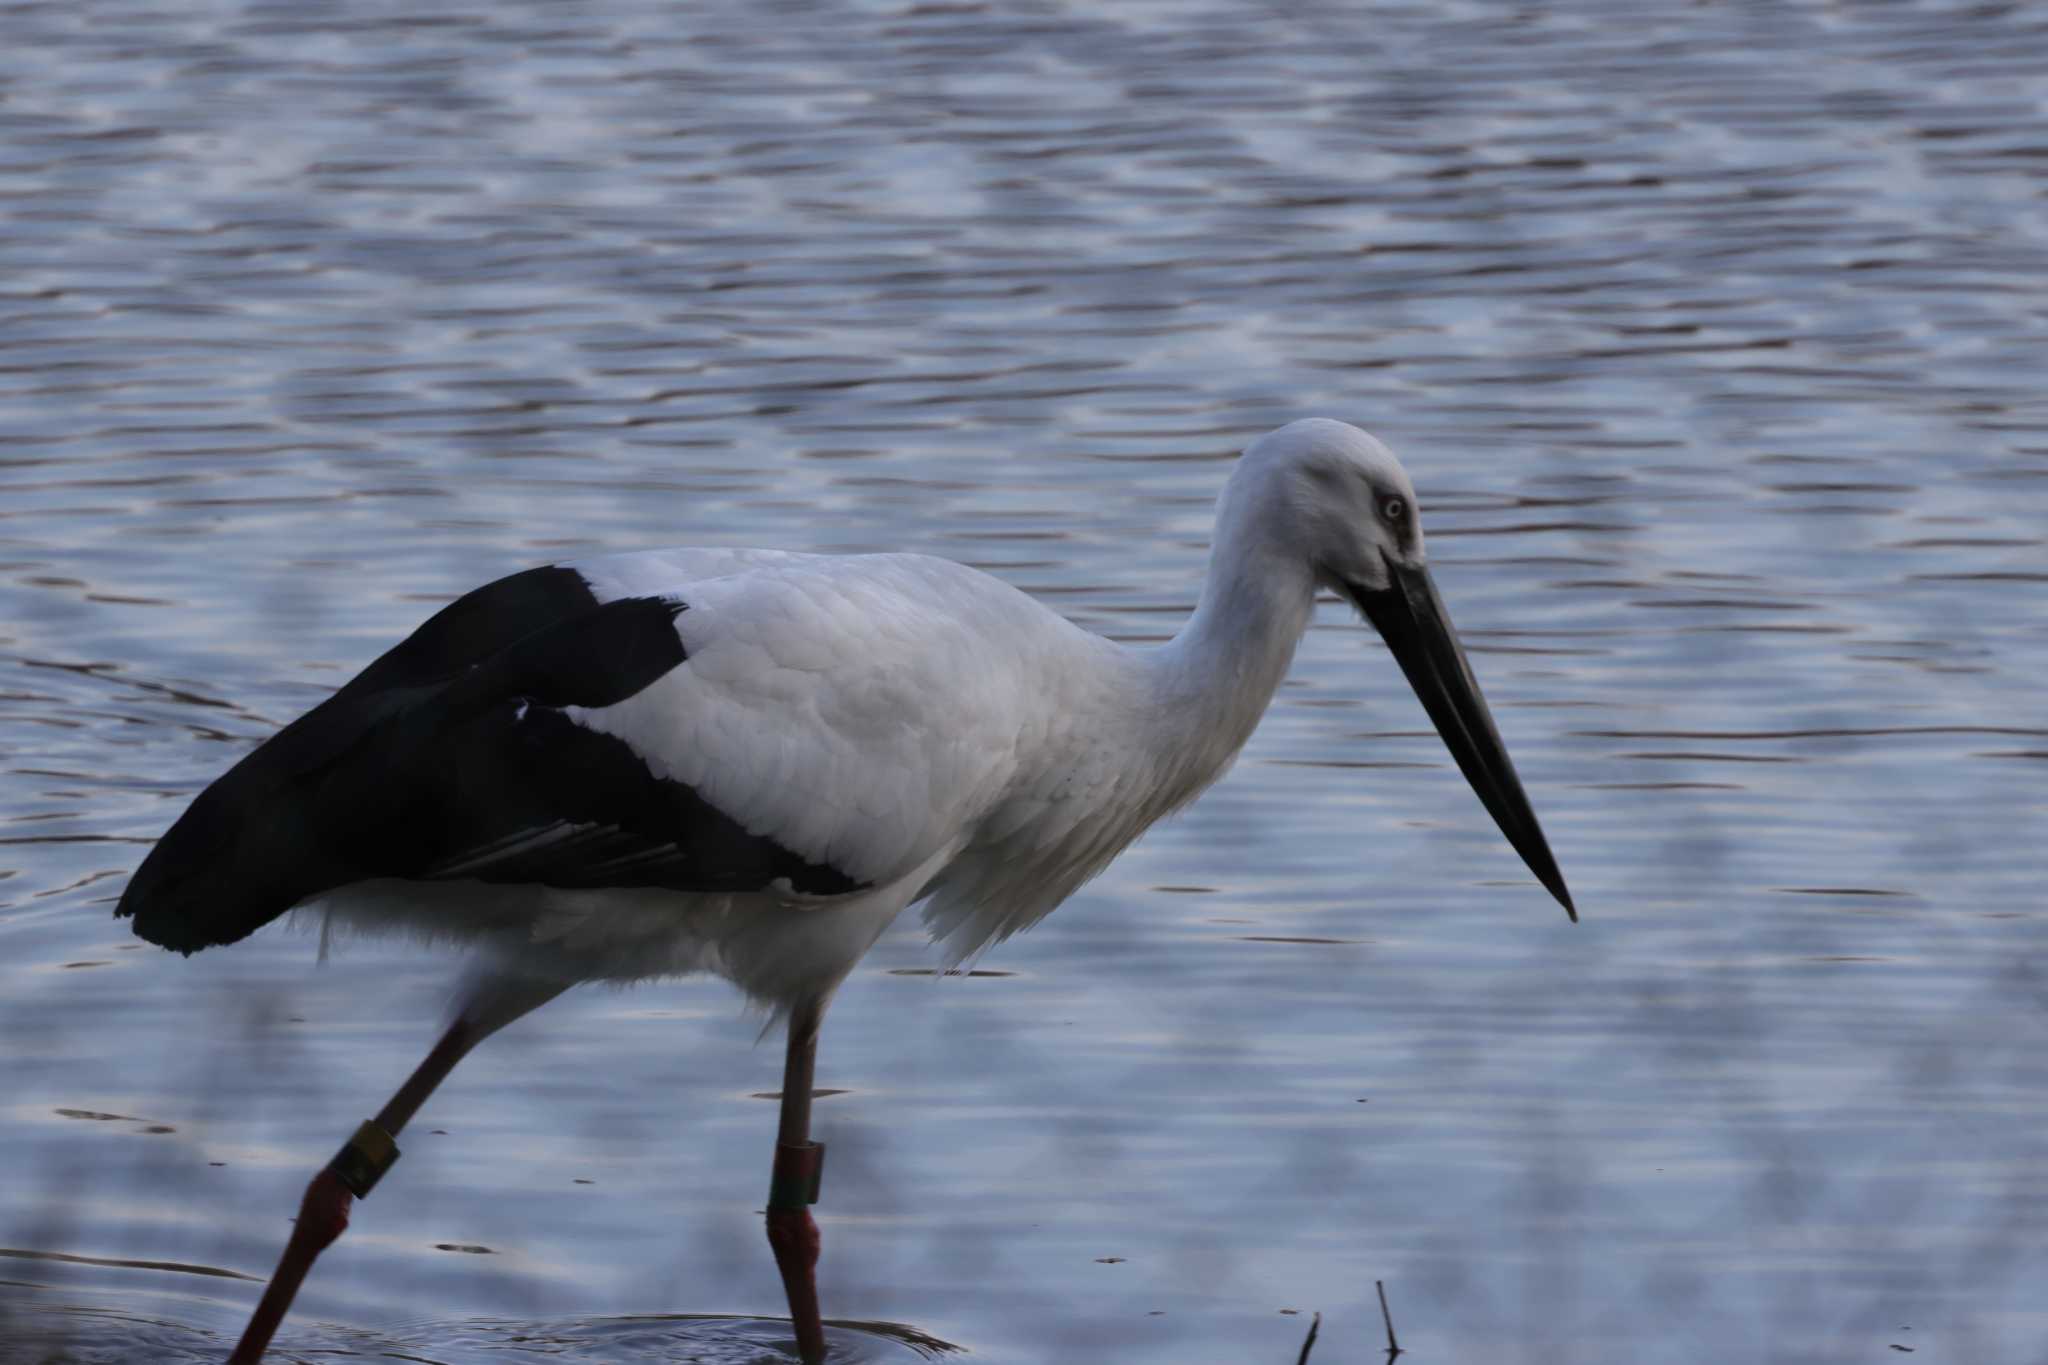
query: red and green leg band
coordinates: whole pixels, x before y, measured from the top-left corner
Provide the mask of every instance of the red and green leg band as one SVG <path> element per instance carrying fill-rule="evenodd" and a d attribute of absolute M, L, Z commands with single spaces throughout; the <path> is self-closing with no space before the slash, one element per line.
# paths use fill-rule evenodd
<path fill-rule="evenodd" d="M 772 1172 L 767 1209 L 802 1209 L 819 1200 L 825 1147 L 823 1143 L 808 1142 L 800 1144 L 777 1144 Z"/>
<path fill-rule="evenodd" d="M 366 1197 L 381 1177 L 394 1165 L 400 1154 L 394 1137 L 374 1121 L 366 1120 L 326 1167 L 356 1198 Z"/>

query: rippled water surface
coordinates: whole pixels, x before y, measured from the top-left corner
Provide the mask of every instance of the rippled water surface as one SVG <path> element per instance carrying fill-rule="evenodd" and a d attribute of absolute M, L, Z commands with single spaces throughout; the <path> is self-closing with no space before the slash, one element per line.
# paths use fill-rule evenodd
<path fill-rule="evenodd" d="M 1236 772 L 1032 933 L 944 981 L 912 925 L 888 936 L 839 997 L 821 1051 L 825 1300 L 848 1360 L 1288 1363 L 1319 1310 L 1318 1363 L 1374 1358 L 1380 1280 L 1412 1362 L 2048 1360 L 2048 981 L 2041 888 L 2048 844 L 2048 13 L 2027 4 L 1227 4 L 253 5 L 187 4 L 0 6 L 0 1341 L 37 1363 L 217 1360 L 269 1271 L 306 1177 L 405 1074 L 440 1025 L 452 964 L 393 944 L 336 952 L 281 928 L 186 961 L 136 943 L 108 911 L 148 844 L 206 781 L 461 589 L 550 557 L 676 543 L 934 550 L 989 569 L 1118 639 L 1162 639 L 1190 606 L 1227 460 L 1258 431 L 1306 413 L 1358 420 L 1403 450 L 1424 500 L 1439 579 L 1585 915 L 1571 928 L 1491 829 L 1374 636 L 1329 605 Z M 279 1344 L 286 1359 L 736 1361 L 785 1360 L 779 1285 L 759 1228 L 780 1059 L 724 985 L 698 981 L 569 995 L 485 1046 L 408 1130 L 407 1156 L 312 1277 Z"/>

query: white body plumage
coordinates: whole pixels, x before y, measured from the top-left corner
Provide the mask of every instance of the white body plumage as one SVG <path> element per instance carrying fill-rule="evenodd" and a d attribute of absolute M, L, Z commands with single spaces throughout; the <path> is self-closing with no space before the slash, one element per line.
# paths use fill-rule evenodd
<path fill-rule="evenodd" d="M 834 985 L 902 909 L 917 900 L 948 961 L 956 963 L 1044 916 L 1160 817 L 1190 799 L 1229 766 L 1285 669 L 1284 654 L 1259 689 L 1219 708 L 1184 694 L 1185 661 L 1171 647 L 1132 651 L 1080 629 L 1001 580 L 943 559 L 915 555 L 817 556 L 758 550 L 685 549 L 624 554 L 573 564 L 600 601 L 659 594 L 689 604 L 674 620 L 688 659 L 635 696 L 606 707 L 568 712 L 580 724 L 628 743 L 658 777 L 685 783 L 748 830 L 860 882 L 864 889 L 833 896 L 804 895 L 785 885 L 754 893 L 681 893 L 658 888 L 570 889 L 471 882 L 374 879 L 324 893 L 308 905 L 359 927 L 398 926 L 434 937 L 481 937 L 525 972 L 620 980 L 709 970 L 775 1008 Z"/>

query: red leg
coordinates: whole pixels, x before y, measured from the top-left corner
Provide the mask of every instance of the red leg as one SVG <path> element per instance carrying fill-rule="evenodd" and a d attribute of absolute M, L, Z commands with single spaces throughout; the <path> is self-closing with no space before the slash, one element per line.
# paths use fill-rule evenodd
<path fill-rule="evenodd" d="M 766 1213 L 767 1233 L 785 1288 L 801 1361 L 806 1365 L 823 1365 L 827 1352 L 814 1273 L 822 1244 L 819 1231 L 807 1208 L 818 1199 L 824 1147 L 808 1138 L 817 1035 L 822 1012 L 820 1005 L 806 1005 L 792 1013 L 782 1095 L 780 1128 Z"/>
<path fill-rule="evenodd" d="M 308 1186 L 292 1234 L 271 1281 L 226 1365 L 258 1365 L 315 1259 L 347 1229 L 352 1197 L 364 1197 L 400 1155 L 394 1137 L 467 1052 L 489 1035 L 560 993 L 561 987 L 534 982 L 499 979 L 482 983 L 433 1050 L 375 1118 L 364 1125 Z"/>
<path fill-rule="evenodd" d="M 241 1339 L 227 1365 L 257 1365 L 314 1260 L 346 1230 L 352 1196 L 330 1167 L 316 1175 L 305 1193 L 293 1232 L 270 1282 Z"/>

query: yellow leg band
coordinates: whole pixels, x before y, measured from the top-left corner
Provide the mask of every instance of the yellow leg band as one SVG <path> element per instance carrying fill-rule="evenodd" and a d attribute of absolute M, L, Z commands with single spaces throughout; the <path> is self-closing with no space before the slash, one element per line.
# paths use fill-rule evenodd
<path fill-rule="evenodd" d="M 330 1163 L 328 1168 L 357 1198 L 366 1197 L 381 1177 L 394 1165 L 400 1154 L 393 1136 L 373 1121 L 366 1120 Z"/>

